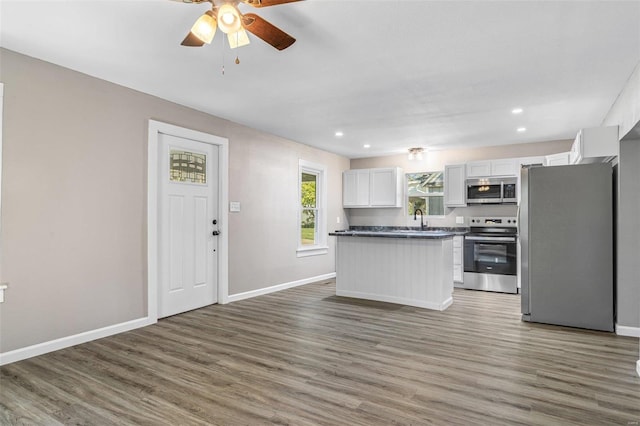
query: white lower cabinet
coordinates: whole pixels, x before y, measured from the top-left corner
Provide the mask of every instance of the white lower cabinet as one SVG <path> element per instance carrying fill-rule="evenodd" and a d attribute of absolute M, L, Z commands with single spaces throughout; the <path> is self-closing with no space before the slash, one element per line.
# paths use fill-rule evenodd
<path fill-rule="evenodd" d="M 464 237 L 462 236 L 453 236 L 453 281 L 457 283 L 462 283 L 464 274 L 463 263 L 463 251 L 464 247 L 463 243 Z"/>
<path fill-rule="evenodd" d="M 394 303 L 442 311 L 451 305 L 454 284 L 452 270 L 452 239 L 368 237 L 337 236 L 336 249 L 336 295 L 340 296 Z"/>

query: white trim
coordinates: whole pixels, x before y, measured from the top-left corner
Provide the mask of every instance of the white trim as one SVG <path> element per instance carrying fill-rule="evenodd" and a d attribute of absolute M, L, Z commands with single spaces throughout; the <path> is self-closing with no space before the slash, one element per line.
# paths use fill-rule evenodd
<path fill-rule="evenodd" d="M 336 277 L 336 272 L 326 274 L 307 278 L 299 280 L 250 291 L 236 294 L 228 296 L 228 302 L 234 302 L 267 294 L 291 288 L 324 280 L 331 279 Z"/>
<path fill-rule="evenodd" d="M 3 131 L 3 100 L 4 84 L 0 81 L 0 231 L 1 233 L 2 203 L 2 193 L 1 195 L 2 189 L 2 149 L 3 141 L 2 137 Z M 1 238 L 0 241 L 0 265 L 2 258 L 2 249 Z"/>
<path fill-rule="evenodd" d="M 352 291 L 336 290 L 336 295 L 338 296 L 372 300 L 376 301 L 400 304 L 435 310 L 442 311 L 449 307 L 452 303 L 452 296 L 441 303 L 421 301 L 407 298 L 382 295 L 378 295 L 367 293 L 356 292 Z"/>
<path fill-rule="evenodd" d="M 615 332 L 617 335 L 633 337 L 639 337 L 640 339 L 640 327 L 636 327 L 624 326 L 617 324 L 615 326 Z"/>
<path fill-rule="evenodd" d="M 219 246 L 218 261 L 218 304 L 228 303 L 228 221 L 229 154 L 229 141 L 225 138 L 149 119 L 148 141 L 147 228 L 147 273 L 148 277 L 147 290 L 147 312 L 149 317 L 157 320 L 158 304 L 158 184 L 158 147 L 160 134 L 165 134 L 219 146 L 219 162 L 218 166 L 219 180 L 219 195 L 218 199 L 220 235 L 218 241 Z"/>
<path fill-rule="evenodd" d="M 22 348 L 0 354 L 0 365 L 4 365 L 58 350 L 73 346 L 109 336 L 154 324 L 157 320 L 147 317 L 130 321 L 72 335 Z"/>
<path fill-rule="evenodd" d="M 311 256 L 327 254 L 328 252 L 328 246 L 312 246 L 314 247 L 302 248 L 298 248 L 297 251 L 297 256 L 298 258 L 303 257 L 307 257 Z"/>
<path fill-rule="evenodd" d="M 323 255 L 328 253 L 327 237 L 327 167 L 324 165 L 307 161 L 299 158 L 298 177 L 298 198 L 296 202 L 298 206 L 297 221 L 297 229 L 296 233 L 298 240 L 298 246 L 296 252 L 297 258 L 319 255 Z M 309 245 L 305 246 L 301 245 L 300 237 L 301 233 L 301 223 L 302 215 L 301 200 L 302 172 L 307 172 L 318 176 L 318 187 L 316 192 L 319 199 L 319 206 L 316 199 L 316 209 L 318 212 L 318 218 L 316 218 L 317 244 L 311 246 Z"/>
<path fill-rule="evenodd" d="M 639 359 L 636 363 L 636 371 L 639 377 L 640 375 L 640 361 Z"/>

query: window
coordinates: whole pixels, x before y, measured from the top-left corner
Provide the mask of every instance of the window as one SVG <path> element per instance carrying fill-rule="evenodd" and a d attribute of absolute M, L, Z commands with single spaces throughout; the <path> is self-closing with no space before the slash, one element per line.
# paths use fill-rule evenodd
<path fill-rule="evenodd" d="M 297 257 L 303 257 L 328 253 L 326 222 L 326 169 L 324 166 L 308 162 L 303 160 L 299 160 L 299 199 L 298 244 Z"/>
<path fill-rule="evenodd" d="M 171 149 L 170 154 L 169 169 L 169 176 L 171 181 L 180 182 L 206 184 L 206 154 L 201 154 Z"/>
<path fill-rule="evenodd" d="M 443 172 L 422 172 L 418 173 L 406 173 L 408 202 L 408 215 L 413 216 L 416 209 L 420 209 L 425 216 L 444 216 L 444 187 Z"/>

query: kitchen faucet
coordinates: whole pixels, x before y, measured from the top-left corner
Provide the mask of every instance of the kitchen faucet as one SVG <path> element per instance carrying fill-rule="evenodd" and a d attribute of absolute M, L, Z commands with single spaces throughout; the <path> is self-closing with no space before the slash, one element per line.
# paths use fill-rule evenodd
<path fill-rule="evenodd" d="M 421 223 L 420 226 L 421 231 L 425 231 L 424 230 L 423 213 L 421 209 L 415 209 L 414 212 L 414 221 L 417 220 L 417 213 L 420 212 Z"/>

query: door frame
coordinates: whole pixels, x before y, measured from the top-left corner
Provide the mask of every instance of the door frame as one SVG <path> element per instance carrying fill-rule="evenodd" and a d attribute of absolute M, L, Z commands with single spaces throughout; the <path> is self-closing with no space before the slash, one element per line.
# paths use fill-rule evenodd
<path fill-rule="evenodd" d="M 218 304 L 228 304 L 228 212 L 227 207 L 228 203 L 229 171 L 229 141 L 225 138 L 150 119 L 148 130 L 148 156 L 147 173 L 148 177 L 147 192 L 147 316 L 155 322 L 158 318 L 159 267 L 158 260 L 158 236 L 159 232 L 158 215 L 159 204 L 158 189 L 158 153 L 161 134 L 165 134 L 188 139 L 217 146 L 219 151 L 218 164 L 218 181 L 219 189 L 218 193 L 219 225 L 220 235 L 218 239 Z"/>

